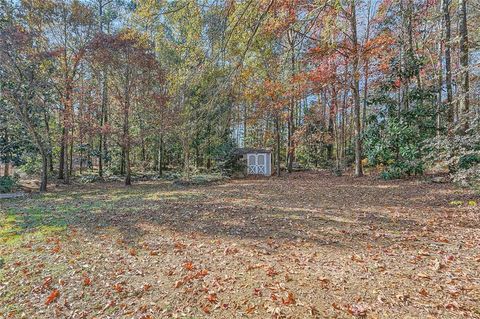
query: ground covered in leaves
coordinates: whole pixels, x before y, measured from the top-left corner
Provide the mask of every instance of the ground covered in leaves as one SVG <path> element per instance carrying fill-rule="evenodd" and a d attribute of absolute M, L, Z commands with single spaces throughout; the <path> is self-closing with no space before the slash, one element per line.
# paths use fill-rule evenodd
<path fill-rule="evenodd" d="M 168 182 L 144 182 L 128 188 L 115 184 L 72 186 L 44 195 L 0 201 L 0 318 L 337 318 L 480 318 L 480 213 L 476 194 L 444 184 L 433 184 L 418 180 L 386 182 L 370 178 L 333 177 L 326 173 L 298 173 L 280 178 L 238 180 L 218 185 L 182 187 Z"/>

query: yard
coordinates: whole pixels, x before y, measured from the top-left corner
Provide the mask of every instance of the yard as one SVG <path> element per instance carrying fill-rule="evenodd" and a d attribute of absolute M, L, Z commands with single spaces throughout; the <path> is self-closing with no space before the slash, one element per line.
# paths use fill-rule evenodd
<path fill-rule="evenodd" d="M 0 201 L 0 318 L 330 318 L 480 318 L 480 214 L 477 194 L 445 184 L 433 184 L 423 180 L 382 181 L 372 178 L 334 177 L 326 173 L 297 173 L 286 177 L 236 180 L 216 185 L 180 187 L 166 181 L 138 183 L 130 188 L 114 184 L 99 184 L 64 187 L 47 194 Z"/>

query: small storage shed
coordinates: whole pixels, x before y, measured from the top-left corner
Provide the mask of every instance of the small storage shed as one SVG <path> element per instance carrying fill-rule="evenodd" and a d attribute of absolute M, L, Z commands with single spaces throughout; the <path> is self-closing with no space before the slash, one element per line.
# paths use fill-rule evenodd
<path fill-rule="evenodd" d="M 239 156 L 245 161 L 246 165 L 246 175 L 258 175 L 271 176 L 272 172 L 272 160 L 271 151 L 266 149 L 248 148 L 238 148 L 235 153 Z"/>

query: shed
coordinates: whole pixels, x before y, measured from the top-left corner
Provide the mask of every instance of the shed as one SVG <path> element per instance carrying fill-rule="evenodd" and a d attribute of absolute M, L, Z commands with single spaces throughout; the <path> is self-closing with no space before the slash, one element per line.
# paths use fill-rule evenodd
<path fill-rule="evenodd" d="M 270 176 L 272 173 L 272 160 L 271 151 L 267 149 L 247 148 L 239 148 L 235 150 L 235 154 L 243 159 L 246 163 L 246 173 L 249 175 L 259 175 Z"/>

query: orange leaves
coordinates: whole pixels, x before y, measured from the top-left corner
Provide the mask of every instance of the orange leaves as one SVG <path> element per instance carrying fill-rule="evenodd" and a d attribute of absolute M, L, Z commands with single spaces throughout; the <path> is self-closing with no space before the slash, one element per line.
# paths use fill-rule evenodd
<path fill-rule="evenodd" d="M 116 283 L 113 287 L 113 288 L 116 292 L 120 293 L 124 290 L 123 286 L 119 283 Z"/>
<path fill-rule="evenodd" d="M 424 288 L 422 288 L 419 292 L 419 294 L 423 296 L 424 297 L 428 297 L 429 295 L 428 291 Z"/>
<path fill-rule="evenodd" d="M 204 306 L 203 305 L 202 309 L 206 314 L 210 314 L 210 309 L 208 305 Z"/>
<path fill-rule="evenodd" d="M 150 290 L 152 286 L 153 285 L 146 283 L 148 284 L 144 284 L 142 288 L 143 291 L 145 292 Z"/>
<path fill-rule="evenodd" d="M 59 252 L 61 248 L 59 244 L 57 243 L 52 249 L 52 253 L 57 253 Z"/>
<path fill-rule="evenodd" d="M 45 302 L 45 305 L 48 305 L 55 301 L 60 295 L 60 292 L 56 289 L 51 292 L 51 293 L 47 298 Z"/>
<path fill-rule="evenodd" d="M 137 255 L 137 251 L 133 248 L 132 247 L 129 251 L 129 254 L 132 256 L 136 256 Z"/>
<path fill-rule="evenodd" d="M 195 265 L 194 267 L 193 262 L 189 261 L 185 263 L 184 263 L 183 267 L 187 270 L 189 271 L 193 271 L 195 269 Z"/>
<path fill-rule="evenodd" d="M 186 246 L 186 245 L 180 242 L 176 242 L 174 245 L 174 250 L 177 251 L 181 251 L 185 250 Z"/>
<path fill-rule="evenodd" d="M 255 311 L 256 307 L 255 305 L 248 304 L 247 306 L 246 313 L 249 314 L 253 313 Z"/>
<path fill-rule="evenodd" d="M 211 293 L 206 297 L 209 302 L 212 303 L 217 303 L 218 301 L 218 299 L 216 293 Z"/>

